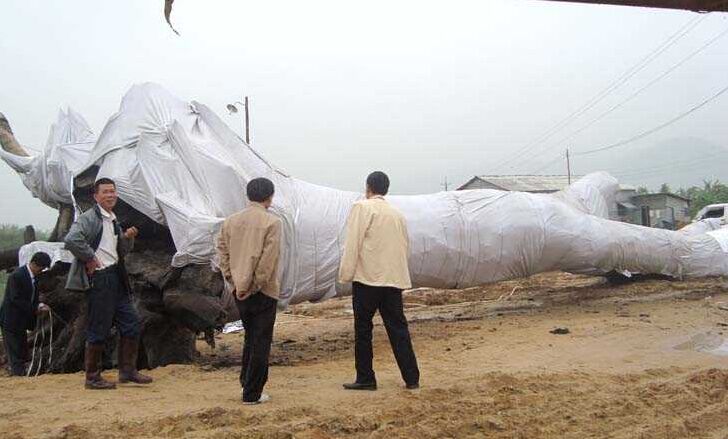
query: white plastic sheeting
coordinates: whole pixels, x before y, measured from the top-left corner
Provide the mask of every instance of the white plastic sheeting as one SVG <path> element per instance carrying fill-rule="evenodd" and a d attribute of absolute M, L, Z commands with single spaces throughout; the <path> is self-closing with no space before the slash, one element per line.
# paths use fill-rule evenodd
<path fill-rule="evenodd" d="M 74 257 L 70 252 L 64 249 L 64 244 L 59 242 L 36 241 L 31 243 L 23 245 L 20 249 L 18 254 L 19 266 L 26 265 L 31 259 L 36 252 L 45 252 L 51 257 L 51 266 L 57 262 L 72 263 Z"/>
<path fill-rule="evenodd" d="M 72 205 L 73 177 L 86 166 L 89 155 L 95 143 L 95 138 L 85 119 L 73 110 L 59 111 L 57 122 L 51 126 L 49 136 L 45 147 L 40 154 L 30 157 L 17 156 L 0 149 L 0 157 L 19 173 L 24 184 L 33 195 L 49 206 L 57 208 L 60 203 Z"/>
<path fill-rule="evenodd" d="M 723 251 L 724 252 L 728 253 L 728 229 L 724 228 L 719 229 L 707 232 L 707 234 L 716 240 L 720 246 Z"/>
<path fill-rule="evenodd" d="M 270 165 L 205 106 L 197 102 L 185 103 L 154 83 L 134 86 L 123 99 L 119 112 L 111 117 L 82 166 L 66 164 L 76 175 L 94 164 L 100 166 L 98 175 L 116 180 L 120 197 L 131 206 L 170 229 L 177 251 L 172 265 L 214 262 L 214 240 L 223 218 L 245 207 L 245 185 L 251 178 L 264 176 L 273 180 L 277 188 L 272 211 L 284 222 L 281 265 L 282 304 L 321 299 L 347 294 L 349 286 L 335 283 L 343 242 L 344 226 L 350 207 L 362 195 L 313 185 L 290 177 Z M 407 217 L 411 245 L 410 268 L 414 286 L 460 288 L 557 269 L 578 273 L 619 272 L 658 273 L 675 276 L 728 275 L 728 257 L 715 237 L 704 233 L 692 234 L 653 229 L 606 220 L 618 186 L 616 180 L 604 172 L 586 176 L 562 192 L 552 195 L 484 190 L 445 192 L 427 195 L 386 197 Z M 6 153 L 2 157 L 23 175 L 35 175 L 36 169 L 46 168 L 45 176 L 26 184 L 40 199 L 53 199 L 50 181 L 58 181 L 67 191 L 68 171 L 49 172 L 51 152 L 27 162 Z M 56 148 L 65 149 L 61 140 Z M 369 170 L 362 170 L 362 181 Z"/>
<path fill-rule="evenodd" d="M 706 233 L 711 231 L 720 229 L 723 225 L 722 222 L 722 218 L 708 218 L 688 224 L 679 230 L 681 233 L 691 235 L 697 235 Z"/>

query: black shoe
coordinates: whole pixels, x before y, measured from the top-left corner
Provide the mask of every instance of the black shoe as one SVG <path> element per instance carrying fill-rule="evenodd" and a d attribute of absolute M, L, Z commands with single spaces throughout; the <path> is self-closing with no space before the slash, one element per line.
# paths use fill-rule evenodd
<path fill-rule="evenodd" d="M 377 390 L 377 386 L 376 382 L 370 383 L 361 383 L 356 382 L 352 383 L 347 383 L 343 384 L 343 388 L 347 390 L 370 390 L 372 391 Z"/>
<path fill-rule="evenodd" d="M 406 384 L 406 389 L 410 390 L 419 389 L 419 383 L 413 383 L 409 384 Z"/>

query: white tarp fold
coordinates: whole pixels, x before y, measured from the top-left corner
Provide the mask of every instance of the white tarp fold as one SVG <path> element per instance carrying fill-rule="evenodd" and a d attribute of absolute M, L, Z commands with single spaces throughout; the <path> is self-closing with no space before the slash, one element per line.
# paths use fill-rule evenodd
<path fill-rule="evenodd" d="M 57 208 L 60 203 L 72 205 L 73 177 L 86 167 L 90 153 L 95 146 L 95 137 L 84 118 L 72 110 L 59 111 L 57 122 L 51 126 L 48 139 L 45 147 L 41 153 L 32 157 L 17 156 L 0 149 L 0 157 L 17 172 L 19 173 L 24 184 L 34 196 L 49 206 Z"/>

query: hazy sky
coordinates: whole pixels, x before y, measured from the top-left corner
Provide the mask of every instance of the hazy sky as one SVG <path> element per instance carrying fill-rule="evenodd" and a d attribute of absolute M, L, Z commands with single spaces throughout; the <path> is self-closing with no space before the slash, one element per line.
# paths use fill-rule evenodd
<path fill-rule="evenodd" d="M 252 143 L 277 166 L 306 181 L 349 190 L 360 190 L 367 172 L 378 168 L 391 174 L 393 193 L 409 194 L 439 191 L 446 176 L 452 189 L 476 174 L 503 173 L 564 172 L 561 162 L 539 170 L 564 150 L 558 141 L 621 101 L 727 28 L 728 14 L 698 15 L 690 12 L 517 0 L 485 1 L 370 1 L 366 2 L 308 1 L 176 0 L 173 20 L 181 36 L 173 34 L 162 18 L 162 1 L 34 0 L 3 0 L 0 34 L 0 109 L 9 119 L 20 142 L 32 148 L 42 147 L 59 107 L 69 105 L 85 116 L 97 134 L 132 83 L 157 81 L 183 99 L 205 102 L 239 132 L 240 115 L 228 115 L 224 105 L 247 94 L 251 100 Z M 728 85 L 728 40 L 725 36 L 616 111 L 567 141 L 574 151 L 599 147 L 628 138 L 673 118 Z M 728 92 L 722 98 L 656 134 L 607 153 L 628 155 L 630 149 L 683 137 L 698 138 L 728 149 Z M 53 225 L 55 214 L 31 197 L 11 168 L 0 162 L 0 223 L 32 223 L 44 229 Z M 543 143 L 529 145 L 624 74 L 697 17 L 696 26 L 588 112 Z M 587 161 L 575 160 L 575 173 L 592 171 Z M 497 166 L 528 146 L 509 166 Z"/>

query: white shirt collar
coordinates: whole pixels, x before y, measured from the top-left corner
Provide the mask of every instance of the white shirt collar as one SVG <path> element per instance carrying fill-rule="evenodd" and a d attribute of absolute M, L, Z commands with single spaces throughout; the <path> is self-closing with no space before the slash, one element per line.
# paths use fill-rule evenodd
<path fill-rule="evenodd" d="M 104 208 L 99 205 L 98 204 L 99 210 L 102 216 L 108 219 L 114 220 L 116 219 L 116 215 L 112 212 L 107 212 Z"/>
<path fill-rule="evenodd" d="M 31 269 L 30 264 L 26 264 L 26 267 L 28 271 L 31 278 L 31 281 L 34 281 L 35 277 L 35 276 L 32 270 Z"/>

